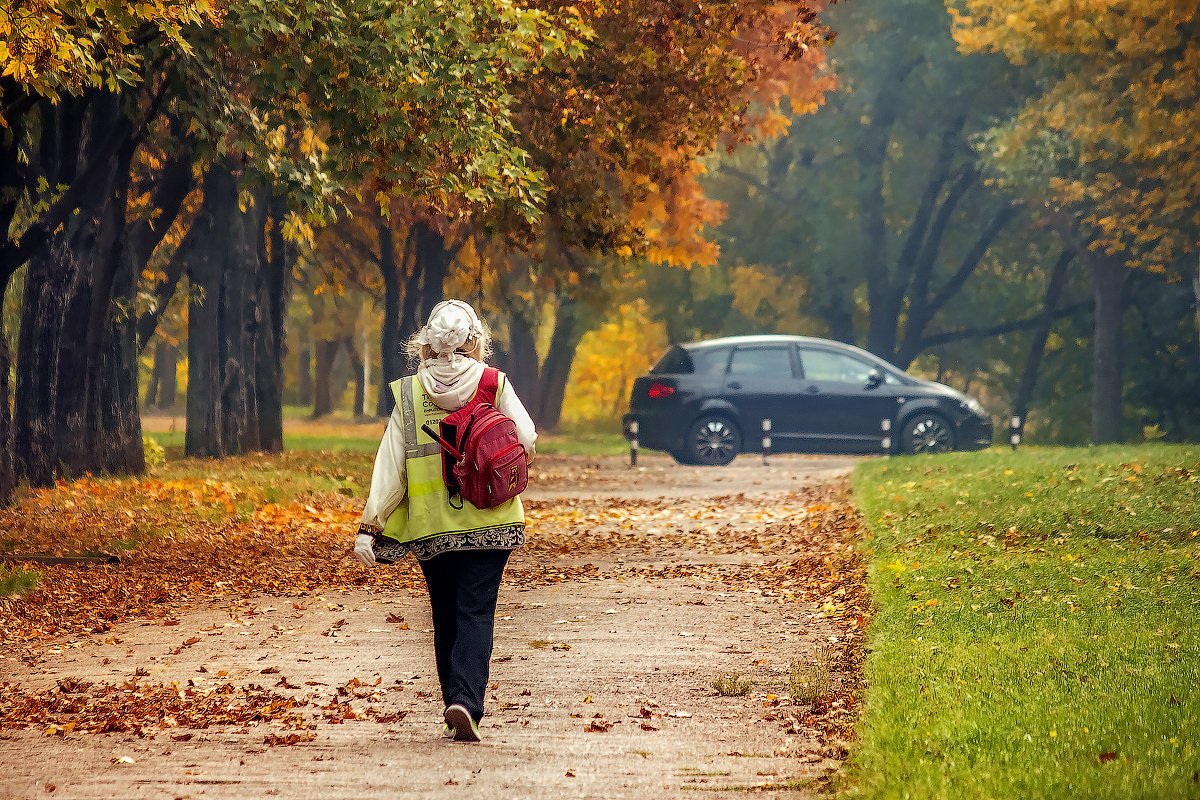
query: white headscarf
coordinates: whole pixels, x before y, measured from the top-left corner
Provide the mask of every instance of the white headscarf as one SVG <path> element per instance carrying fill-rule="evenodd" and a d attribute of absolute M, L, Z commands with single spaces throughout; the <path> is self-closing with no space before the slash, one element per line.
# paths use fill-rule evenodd
<path fill-rule="evenodd" d="M 427 346 L 436 353 L 434 357 L 426 359 L 419 367 L 418 374 L 426 390 L 437 405 L 448 410 L 455 410 L 466 402 L 474 392 L 484 367 L 482 363 L 458 351 L 470 341 L 484 337 L 484 329 L 476 313 L 469 304 L 460 300 L 446 300 L 437 304 L 431 312 L 427 323 L 417 334 L 417 343 Z"/>
<path fill-rule="evenodd" d="M 420 344 L 427 345 L 433 350 L 437 358 L 453 361 L 456 356 L 461 357 L 456 351 L 473 338 L 483 337 L 483 327 L 473 308 L 463 301 L 450 299 L 440 302 L 432 309 L 427 323 L 419 333 L 417 339 Z"/>

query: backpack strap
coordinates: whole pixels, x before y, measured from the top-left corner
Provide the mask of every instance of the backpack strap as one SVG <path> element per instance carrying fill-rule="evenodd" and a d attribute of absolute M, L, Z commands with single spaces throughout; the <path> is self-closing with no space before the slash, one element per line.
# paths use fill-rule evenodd
<path fill-rule="evenodd" d="M 472 400 L 473 403 L 487 403 L 495 405 L 499 387 L 499 370 L 493 367 L 487 366 L 484 370 L 479 382 L 477 390 Z"/>

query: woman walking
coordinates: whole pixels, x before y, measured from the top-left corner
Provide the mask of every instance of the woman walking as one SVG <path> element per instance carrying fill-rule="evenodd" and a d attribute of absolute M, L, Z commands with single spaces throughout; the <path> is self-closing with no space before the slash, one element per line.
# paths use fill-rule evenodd
<path fill-rule="evenodd" d="M 514 421 L 527 461 L 533 458 L 536 433 L 531 418 L 504 375 L 482 363 L 490 351 L 490 334 L 469 303 L 448 299 L 434 307 L 425 326 L 408 342 L 408 355 L 419 363 L 417 373 L 390 384 L 397 402 L 377 452 L 370 490 L 355 543 L 355 553 L 364 566 L 395 562 L 411 551 L 417 558 L 428 588 L 434 628 L 435 661 L 445 706 L 443 735 L 459 741 L 478 741 L 493 641 L 494 618 L 500 580 L 510 553 L 523 544 L 525 519 L 519 495 L 495 508 L 481 509 L 464 500 L 455 504 L 444 479 L 442 450 L 422 428 L 425 424 L 436 430 L 440 421 L 472 400 L 478 392 L 495 391 L 495 406 Z"/>

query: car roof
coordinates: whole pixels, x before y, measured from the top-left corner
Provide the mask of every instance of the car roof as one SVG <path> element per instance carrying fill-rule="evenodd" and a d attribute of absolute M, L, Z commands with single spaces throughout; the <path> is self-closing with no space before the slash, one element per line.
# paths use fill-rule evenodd
<path fill-rule="evenodd" d="M 752 335 L 730 336 L 684 343 L 680 345 L 686 349 L 697 349 L 710 347 L 746 344 L 777 344 L 786 343 L 828 345 L 838 348 L 848 348 L 859 351 L 857 347 L 838 341 L 815 337 L 796 335 L 768 334 L 761 335 Z"/>
<path fill-rule="evenodd" d="M 904 370 L 900 370 L 879 357 L 853 345 L 838 341 L 823 338 L 797 335 L 771 334 L 762 334 L 758 335 L 749 335 L 729 336 L 679 344 L 686 350 L 696 350 L 714 347 L 753 344 L 803 344 L 823 346 L 864 356 L 887 367 L 898 374 L 904 374 Z"/>

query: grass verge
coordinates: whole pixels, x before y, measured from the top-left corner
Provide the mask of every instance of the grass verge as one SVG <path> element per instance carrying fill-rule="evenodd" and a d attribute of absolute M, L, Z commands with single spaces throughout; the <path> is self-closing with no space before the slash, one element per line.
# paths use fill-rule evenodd
<path fill-rule="evenodd" d="M 360 437 L 331 434 L 324 435 L 284 433 L 284 449 L 308 452 L 318 451 L 341 452 L 374 453 L 379 445 L 379 437 Z M 154 432 L 146 434 L 167 451 L 168 458 L 172 460 L 183 458 L 185 431 L 173 431 L 171 432 Z"/>
<path fill-rule="evenodd" d="M 620 455 L 628 452 L 628 444 L 620 433 L 580 433 L 565 432 L 538 434 L 537 453 L 547 455 Z M 284 433 L 284 445 L 286 450 L 308 452 L 320 451 L 360 453 L 375 453 L 379 445 L 379 436 L 368 437 L 328 434 Z M 165 450 L 169 460 L 183 459 L 184 431 L 178 430 L 169 432 L 153 432 L 146 434 Z"/>
<path fill-rule="evenodd" d="M 869 582 L 877 610 L 868 635 L 867 692 L 847 795 L 874 798 L 1200 798 L 1200 563 L 1200 446 L 1154 446 L 1002 451 L 864 462 L 852 477 L 854 494 L 868 529 Z"/>

